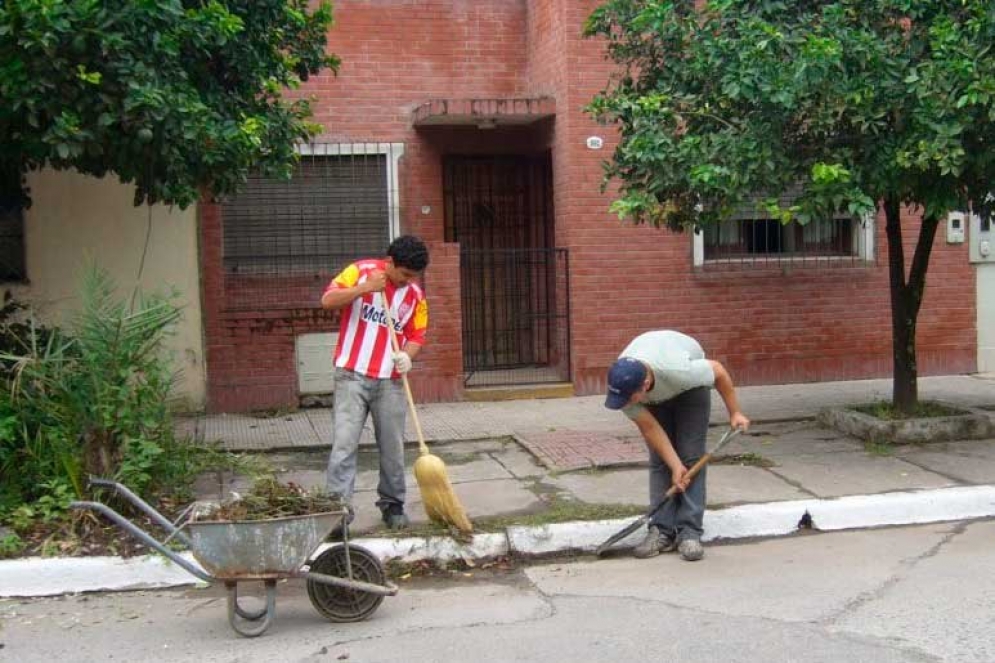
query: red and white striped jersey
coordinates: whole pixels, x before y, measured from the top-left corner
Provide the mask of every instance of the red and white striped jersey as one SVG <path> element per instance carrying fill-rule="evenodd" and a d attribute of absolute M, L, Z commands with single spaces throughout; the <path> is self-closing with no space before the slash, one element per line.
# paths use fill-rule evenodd
<path fill-rule="evenodd" d="M 383 294 L 389 299 L 399 345 L 402 349 L 406 343 L 413 342 L 424 346 L 428 322 L 428 306 L 422 289 L 414 282 L 397 289 L 388 279 L 384 293 L 369 293 L 357 298 L 341 311 L 340 333 L 334 359 L 335 366 L 348 369 L 372 378 L 396 378 L 400 376 L 394 369 L 390 339 L 387 332 L 386 317 L 383 308 Z M 333 279 L 325 291 L 353 287 L 364 282 L 373 271 L 386 271 L 386 261 L 381 259 L 359 260 L 346 268 Z"/>

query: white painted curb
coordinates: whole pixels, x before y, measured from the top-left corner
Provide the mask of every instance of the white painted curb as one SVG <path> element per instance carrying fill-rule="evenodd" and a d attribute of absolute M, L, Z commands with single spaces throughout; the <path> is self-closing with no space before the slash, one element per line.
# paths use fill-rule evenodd
<path fill-rule="evenodd" d="M 38 557 L 0 562 L 0 597 L 47 596 L 94 591 L 151 589 L 204 583 L 162 555 L 146 555 L 132 558 L 108 557 L 55 558 Z M 182 557 L 199 566 L 189 553 L 183 553 Z"/>
<path fill-rule="evenodd" d="M 799 522 L 806 512 L 811 516 L 813 528 L 822 531 L 975 519 L 995 516 L 995 485 L 852 496 L 825 500 L 818 499 L 752 504 L 706 512 L 705 519 L 706 540 L 717 540 L 785 535 L 797 531 Z M 161 555 L 134 558 L 34 558 L 0 562 L 0 597 L 44 596 L 92 591 L 150 589 L 202 583 Z M 468 546 L 446 537 L 371 539 L 355 539 L 355 543 L 368 549 L 382 560 L 417 561 L 427 559 L 446 561 L 458 559 L 480 560 L 508 554 L 539 555 L 565 551 L 590 551 L 631 521 L 632 519 L 563 523 L 534 527 L 512 526 L 504 533 L 478 534 Z M 644 533 L 638 531 L 617 545 L 623 547 L 634 544 Z M 183 558 L 193 560 L 188 552 Z"/>

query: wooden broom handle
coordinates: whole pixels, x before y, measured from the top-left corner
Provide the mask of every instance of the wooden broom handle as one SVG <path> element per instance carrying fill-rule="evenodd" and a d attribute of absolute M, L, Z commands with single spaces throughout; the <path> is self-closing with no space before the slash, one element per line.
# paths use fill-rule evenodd
<path fill-rule="evenodd" d="M 419 447 L 420 453 L 424 455 L 428 453 L 428 448 L 424 440 L 424 437 L 418 416 L 409 382 L 405 373 L 402 373 L 401 376 L 410 412 L 415 426 Z M 390 305 L 387 297 L 385 291 L 380 291 L 381 299 L 384 308 L 391 345 L 395 353 L 400 351 L 399 345 L 395 331 L 393 317 L 390 311 Z"/>

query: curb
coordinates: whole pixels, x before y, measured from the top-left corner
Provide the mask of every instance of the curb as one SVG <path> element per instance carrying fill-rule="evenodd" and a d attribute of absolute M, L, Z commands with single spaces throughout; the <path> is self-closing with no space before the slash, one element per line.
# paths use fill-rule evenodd
<path fill-rule="evenodd" d="M 825 531 L 933 523 L 995 517 L 995 484 L 916 491 L 750 504 L 705 512 L 705 541 L 781 536 L 797 532 L 806 513 L 811 518 L 811 530 Z M 127 559 L 112 557 L 70 558 L 31 558 L 0 562 L 0 597 L 37 597 L 95 591 L 115 591 L 205 585 L 159 554 Z M 506 555 L 532 557 L 561 552 L 590 552 L 633 519 L 569 522 L 534 527 L 512 526 L 503 533 L 477 534 L 468 546 L 447 537 L 389 538 L 357 539 L 353 542 L 368 549 L 380 559 L 410 562 L 432 559 L 443 562 L 458 560 L 481 560 Z M 639 530 L 618 544 L 620 549 L 634 544 L 644 535 Z M 317 552 L 325 550 L 330 544 L 323 544 Z M 193 560 L 189 553 L 182 554 L 185 559 Z"/>

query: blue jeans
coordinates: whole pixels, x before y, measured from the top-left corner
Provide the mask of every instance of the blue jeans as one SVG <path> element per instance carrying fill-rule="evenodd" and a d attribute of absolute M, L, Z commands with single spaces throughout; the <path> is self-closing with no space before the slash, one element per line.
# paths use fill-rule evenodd
<path fill-rule="evenodd" d="M 407 409 L 406 398 L 401 380 L 370 378 L 346 369 L 336 368 L 335 375 L 333 437 L 326 477 L 326 487 L 329 494 L 337 494 L 346 502 L 351 503 L 355 487 L 359 440 L 368 415 L 372 416 L 376 441 L 379 453 L 379 477 L 377 506 L 382 510 L 391 505 L 404 505 L 406 493 L 403 439 Z"/>
<path fill-rule="evenodd" d="M 711 391 L 709 387 L 700 387 L 685 392 L 665 402 L 653 404 L 647 404 L 647 408 L 662 426 L 684 466 L 689 469 L 706 452 L 706 439 L 710 414 Z M 700 539 L 703 533 L 703 519 L 706 503 L 706 468 L 702 468 L 685 492 L 676 494 L 652 519 L 650 523 L 678 541 L 686 539 Z M 658 507 L 671 483 L 671 470 L 651 448 L 649 452 L 650 471 L 649 484 L 651 508 Z"/>

